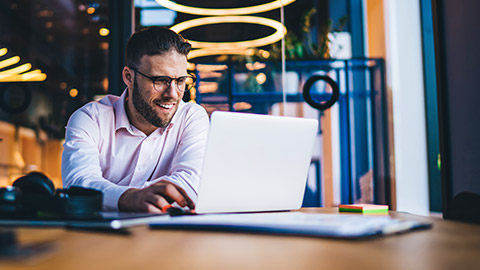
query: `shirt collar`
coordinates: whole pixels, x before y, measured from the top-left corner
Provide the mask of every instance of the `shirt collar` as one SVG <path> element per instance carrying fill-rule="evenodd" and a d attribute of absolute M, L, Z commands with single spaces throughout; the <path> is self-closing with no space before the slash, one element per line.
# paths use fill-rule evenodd
<path fill-rule="evenodd" d="M 126 88 L 118 100 L 114 103 L 115 117 L 115 129 L 116 131 L 122 128 L 129 129 L 130 125 L 130 124 L 125 108 L 125 101 L 127 93 L 127 89 Z"/>
<path fill-rule="evenodd" d="M 181 99 L 178 107 L 177 110 L 172 118 L 172 119 L 169 125 L 166 129 L 166 130 L 170 130 L 174 125 L 177 121 L 181 121 L 179 120 L 181 113 L 181 109 L 182 111 L 185 104 L 186 103 L 182 100 Z"/>

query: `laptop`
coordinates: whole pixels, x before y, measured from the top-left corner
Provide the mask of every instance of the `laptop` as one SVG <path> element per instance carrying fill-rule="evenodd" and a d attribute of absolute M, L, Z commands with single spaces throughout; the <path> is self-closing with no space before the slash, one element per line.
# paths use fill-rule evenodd
<path fill-rule="evenodd" d="M 294 235 L 340 238 L 360 238 L 379 235 L 385 235 L 418 229 L 431 227 L 430 223 L 397 220 L 388 216 L 370 216 L 347 214 L 330 214 L 308 213 L 286 210 L 298 210 L 302 203 L 313 149 L 319 121 L 312 119 L 297 118 L 215 111 L 211 116 L 211 123 L 202 175 L 195 211 L 197 215 L 164 216 L 148 224 L 152 229 L 197 230 L 260 233 L 265 234 Z"/>
<path fill-rule="evenodd" d="M 302 203 L 319 121 L 311 119 L 242 113 L 214 111 L 211 116 L 211 122 L 199 191 L 195 210 L 197 214 L 278 211 L 299 209 Z"/>

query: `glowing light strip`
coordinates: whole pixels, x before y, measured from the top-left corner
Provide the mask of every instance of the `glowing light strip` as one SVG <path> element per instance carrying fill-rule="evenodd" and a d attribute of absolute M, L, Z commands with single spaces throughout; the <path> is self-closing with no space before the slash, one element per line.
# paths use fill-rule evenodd
<path fill-rule="evenodd" d="M 251 63 L 246 63 L 245 65 L 247 69 L 251 71 L 263 69 L 267 66 L 266 65 L 265 63 L 255 62 L 253 64 Z"/>
<path fill-rule="evenodd" d="M 211 82 L 201 81 L 198 87 L 198 91 L 201 93 L 212 93 L 217 91 L 219 87 L 219 86 L 217 82 Z"/>
<path fill-rule="evenodd" d="M 43 81 L 46 79 L 47 75 L 43 73 L 32 73 L 28 72 L 30 73 L 18 74 L 0 74 L 0 82 L 15 82 L 34 81 Z"/>
<path fill-rule="evenodd" d="M 28 71 L 33 66 L 29 63 L 27 63 L 22 65 L 6 70 L 0 72 L 0 82 L 14 82 L 37 81 L 44 81 L 46 78 L 48 76 L 39 69 Z M 20 57 L 14 56 L 7 59 L 0 61 L 0 69 L 16 64 L 20 61 Z M 0 50 L 0 56 L 5 55 L 8 51 L 5 47 Z"/>
<path fill-rule="evenodd" d="M 232 42 L 204 42 L 189 40 L 193 48 L 217 48 L 220 46 L 234 48 L 258 47 L 267 45 L 278 41 L 286 34 L 287 30 L 285 26 L 279 22 L 271 19 L 261 17 L 249 16 L 223 16 L 219 17 L 205 17 L 186 21 L 175 25 L 171 27 L 172 30 L 178 33 L 190 28 L 205 25 L 223 23 L 243 23 L 258 24 L 273 28 L 276 30 L 273 34 L 263 38 L 244 41 Z"/>
<path fill-rule="evenodd" d="M 219 78 L 223 76 L 224 75 L 220 72 L 212 71 L 201 71 L 197 73 L 200 78 Z M 197 66 L 197 71 L 198 69 L 198 64 Z"/>
<path fill-rule="evenodd" d="M 8 51 L 6 48 L 1 48 L 0 51 L 0 56 L 1 56 L 5 55 Z"/>
<path fill-rule="evenodd" d="M 40 69 L 35 69 L 37 70 L 28 71 L 30 72 L 23 73 L 23 75 L 26 74 L 38 74 L 42 73 Z"/>
<path fill-rule="evenodd" d="M 202 64 L 198 64 L 197 66 L 197 70 L 201 72 L 202 71 L 221 71 L 229 69 L 227 65 L 215 65 L 211 64 L 211 65 Z"/>
<path fill-rule="evenodd" d="M 250 49 L 243 48 L 233 49 L 224 49 L 214 48 L 216 49 L 210 48 L 212 49 L 203 49 L 193 50 L 189 53 L 188 58 L 188 59 L 192 59 L 205 56 L 224 54 L 231 55 L 246 55 L 253 56 L 254 54 L 254 50 Z"/>
<path fill-rule="evenodd" d="M 228 54 L 231 55 L 254 55 L 255 51 L 249 48 L 259 47 L 274 43 L 282 39 L 286 35 L 287 30 L 283 23 L 267 18 L 252 16 L 228 16 L 231 15 L 243 15 L 263 12 L 286 6 L 296 0 L 278 0 L 259 5 L 247 7 L 222 9 L 216 8 L 199 8 L 177 4 L 168 0 L 156 0 L 159 4 L 176 11 L 186 13 L 200 15 L 212 15 L 216 17 L 207 17 L 194 19 L 180 23 L 171 27 L 172 30 L 178 33 L 190 28 L 211 24 L 228 23 L 241 23 L 258 24 L 270 27 L 276 30 L 273 34 L 262 38 L 233 42 L 205 42 L 189 40 L 193 48 L 201 48 L 196 50 L 192 50 L 188 56 L 188 60 L 204 56 Z M 195 64 L 188 62 L 187 70 L 195 70 Z"/>
<path fill-rule="evenodd" d="M 39 69 L 29 71 L 32 66 L 29 62 L 16 67 L 5 70 L 0 72 L 0 82 L 14 82 L 37 81 L 44 81 L 48 76 Z M 14 56 L 0 61 L 0 69 L 11 66 L 17 64 L 20 60 L 20 56 Z M 0 48 L 0 57 L 6 55 L 8 52 L 8 48 Z"/>
<path fill-rule="evenodd" d="M 236 15 L 243 15 L 248 14 L 259 13 L 276 9 L 289 4 L 296 0 L 278 0 L 263 4 L 254 6 L 238 8 L 229 8 L 225 9 L 213 8 L 200 8 L 178 4 L 167 0 L 156 0 L 157 3 L 172 10 L 185 13 L 199 15 L 211 15 L 215 16 Z"/>
<path fill-rule="evenodd" d="M 5 60 L 0 61 L 0 69 L 4 68 L 8 66 L 13 65 L 19 62 L 20 61 L 20 57 L 16 56 L 14 56 Z"/>
<path fill-rule="evenodd" d="M 30 63 L 26 63 L 14 68 L 8 69 L 10 70 L 2 71 L 1 70 L 0 75 L 7 74 L 16 74 L 20 73 L 25 72 L 31 69 L 31 65 Z"/>

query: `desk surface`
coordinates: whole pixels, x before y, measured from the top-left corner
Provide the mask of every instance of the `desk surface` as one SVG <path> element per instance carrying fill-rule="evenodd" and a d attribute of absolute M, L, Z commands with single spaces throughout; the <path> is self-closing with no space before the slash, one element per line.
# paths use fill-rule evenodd
<path fill-rule="evenodd" d="M 426 220 L 433 222 L 433 229 L 364 240 L 342 240 L 304 237 L 212 232 L 151 230 L 144 226 L 131 229 L 132 233 L 127 235 L 77 231 L 58 229 L 21 228 L 16 231 L 22 245 L 52 241 L 53 248 L 41 254 L 24 259 L 8 260 L 0 259 L 0 269 L 268 269 L 272 270 L 283 269 L 480 269 L 480 225 L 475 225 L 392 212 L 393 217 Z M 303 209 L 307 212 L 337 212 L 337 209 Z"/>

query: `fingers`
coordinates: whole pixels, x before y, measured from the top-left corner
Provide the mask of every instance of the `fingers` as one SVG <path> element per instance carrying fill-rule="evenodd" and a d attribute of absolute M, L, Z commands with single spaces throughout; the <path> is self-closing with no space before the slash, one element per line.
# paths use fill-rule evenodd
<path fill-rule="evenodd" d="M 148 204 L 155 207 L 156 208 L 161 212 L 162 212 L 162 209 L 171 204 L 162 196 L 154 193 L 150 193 L 146 199 L 147 203 Z M 150 208 L 148 211 L 150 212 Z"/>
<path fill-rule="evenodd" d="M 147 212 L 156 214 L 160 214 L 163 213 L 161 209 L 160 209 L 156 206 L 152 204 L 147 202 L 146 204 L 147 208 Z"/>
<path fill-rule="evenodd" d="M 163 197 L 163 202 L 160 200 L 155 199 L 157 198 L 152 199 L 148 199 L 149 195 L 143 190 L 132 188 L 124 192 L 120 197 L 118 202 L 118 206 L 120 211 L 134 212 L 142 212 L 159 213 L 163 212 L 154 204 L 158 203 L 162 204 L 169 204 Z"/>
<path fill-rule="evenodd" d="M 176 188 L 182 195 L 185 200 L 186 205 L 181 206 L 183 207 L 188 206 L 189 208 L 194 209 L 195 207 L 195 205 L 193 201 L 188 195 L 184 189 L 172 183 Z"/>
<path fill-rule="evenodd" d="M 151 186 L 151 187 L 155 187 L 155 193 L 160 195 L 170 202 L 176 202 L 179 206 L 184 207 L 188 206 L 190 208 L 195 208 L 194 202 L 192 200 L 182 188 L 173 183 L 166 181 L 163 180 L 159 182 Z"/>
<path fill-rule="evenodd" d="M 191 198 L 187 194 L 185 190 L 173 183 L 163 180 L 159 182 L 143 189 L 129 189 L 121 195 L 118 202 L 119 211 L 147 211 L 151 213 L 162 213 L 162 209 L 166 209 L 171 203 L 176 202 L 180 207 L 184 207 L 188 206 L 189 208 L 194 209 L 195 205 Z"/>

